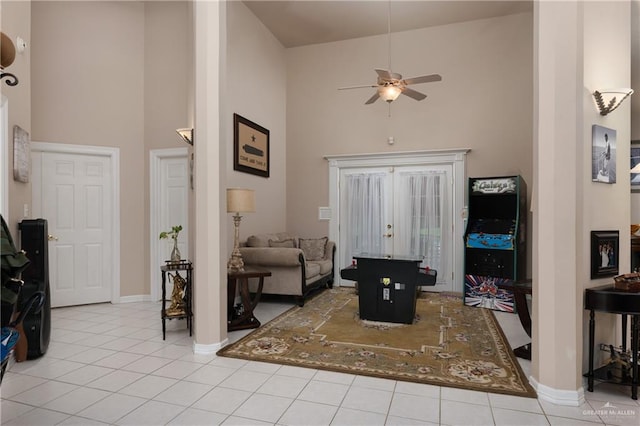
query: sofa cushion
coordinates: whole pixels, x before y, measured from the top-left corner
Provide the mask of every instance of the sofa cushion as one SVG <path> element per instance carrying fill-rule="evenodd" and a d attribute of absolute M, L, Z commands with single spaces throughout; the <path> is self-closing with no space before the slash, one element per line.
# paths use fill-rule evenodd
<path fill-rule="evenodd" d="M 294 247 L 296 247 L 296 242 L 297 238 L 284 232 L 279 233 L 257 234 L 251 236 L 247 238 L 246 245 L 248 247 L 269 247 L 269 240 L 278 241 L 283 241 L 288 239 L 292 239 L 294 243 Z"/>
<path fill-rule="evenodd" d="M 290 239 L 280 240 L 275 240 L 269 239 L 268 242 L 269 247 L 284 248 L 296 248 L 295 243 L 293 238 L 288 238 Z"/>
<path fill-rule="evenodd" d="M 325 248 L 328 240 L 327 236 L 322 238 L 314 239 L 307 239 L 299 238 L 299 247 L 304 253 L 307 261 L 313 261 L 320 260 L 324 259 L 325 255 Z"/>
<path fill-rule="evenodd" d="M 320 265 L 316 262 L 307 262 L 305 268 L 305 277 L 307 280 L 316 276 L 320 274 L 320 269 L 321 271 Z"/>
<path fill-rule="evenodd" d="M 311 263 L 319 265 L 320 269 L 320 275 L 325 275 L 331 272 L 333 267 L 333 262 L 330 260 L 321 260 L 317 261 L 311 261 L 307 263 Z"/>

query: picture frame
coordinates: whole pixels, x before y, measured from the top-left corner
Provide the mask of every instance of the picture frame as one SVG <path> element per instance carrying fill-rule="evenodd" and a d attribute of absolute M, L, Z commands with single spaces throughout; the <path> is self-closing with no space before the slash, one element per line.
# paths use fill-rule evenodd
<path fill-rule="evenodd" d="M 630 146 L 630 170 L 633 170 L 635 166 L 640 168 L 640 140 L 632 140 Z M 636 173 L 632 171 L 630 174 L 630 178 L 631 192 L 636 193 L 636 192 L 640 193 L 640 172 Z"/>
<path fill-rule="evenodd" d="M 24 183 L 28 183 L 29 181 L 31 157 L 30 150 L 30 140 L 29 133 L 18 125 L 14 125 L 13 130 L 14 143 L 13 176 L 15 181 Z"/>
<path fill-rule="evenodd" d="M 619 231 L 591 231 L 591 279 L 594 279 L 618 275 L 619 271 Z"/>
<path fill-rule="evenodd" d="M 252 174 L 263 177 L 268 178 L 270 174 L 270 134 L 269 130 L 238 114 L 234 113 L 234 170 Z"/>
<path fill-rule="evenodd" d="M 592 181 L 609 184 L 616 183 L 616 154 L 617 134 L 616 130 L 597 125 L 592 125 Z"/>

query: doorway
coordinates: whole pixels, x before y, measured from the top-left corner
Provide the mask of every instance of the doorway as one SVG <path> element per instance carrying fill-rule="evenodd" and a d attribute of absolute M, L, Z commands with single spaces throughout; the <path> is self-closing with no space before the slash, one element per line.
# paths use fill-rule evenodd
<path fill-rule="evenodd" d="M 160 268 L 170 256 L 173 244 L 172 239 L 159 240 L 158 235 L 163 231 L 169 231 L 174 226 L 181 225 L 183 230 L 179 233 L 178 244 L 182 259 L 189 259 L 189 210 L 188 205 L 190 181 L 190 170 L 187 148 L 175 148 L 171 149 L 150 150 L 150 251 L 151 255 L 150 274 L 151 281 L 150 285 L 151 301 L 158 301 L 161 297 L 161 279 Z M 171 295 L 172 287 L 172 282 L 167 282 L 167 293 Z"/>
<path fill-rule="evenodd" d="M 429 267 L 438 271 L 438 284 L 429 291 L 462 291 L 464 212 L 464 193 L 465 189 L 464 160 L 467 149 L 455 150 L 335 156 L 328 157 L 330 170 L 330 238 L 338 242 L 336 261 L 339 270 L 351 264 L 352 255 L 364 252 L 394 256 L 410 255 L 423 257 L 422 267 Z M 343 282 L 338 275 L 335 280 L 341 285 L 353 285 L 348 281 Z"/>
<path fill-rule="evenodd" d="M 105 302 L 117 302 L 119 298 L 120 259 L 119 255 L 120 235 L 118 190 L 119 186 L 119 150 L 114 148 L 35 142 L 31 142 L 32 172 L 32 205 L 33 217 L 48 220 L 49 243 L 49 273 L 52 307 L 56 307 Z"/>

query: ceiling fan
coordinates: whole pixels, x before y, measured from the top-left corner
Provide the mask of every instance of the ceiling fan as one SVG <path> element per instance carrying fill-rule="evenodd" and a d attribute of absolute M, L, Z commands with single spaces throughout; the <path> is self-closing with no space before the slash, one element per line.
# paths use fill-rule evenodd
<path fill-rule="evenodd" d="M 377 75 L 377 81 L 375 85 L 367 85 L 343 87 L 337 90 L 344 90 L 360 88 L 376 88 L 376 92 L 364 104 L 373 104 L 379 97 L 390 103 L 397 99 L 401 93 L 415 100 L 420 101 L 426 98 L 426 95 L 406 86 L 417 84 L 441 81 L 442 77 L 438 74 L 431 74 L 407 79 L 403 79 L 401 74 L 392 72 L 391 69 L 391 32 L 390 15 L 391 1 L 389 1 L 388 12 L 388 32 L 389 70 L 379 69 L 375 69 Z"/>

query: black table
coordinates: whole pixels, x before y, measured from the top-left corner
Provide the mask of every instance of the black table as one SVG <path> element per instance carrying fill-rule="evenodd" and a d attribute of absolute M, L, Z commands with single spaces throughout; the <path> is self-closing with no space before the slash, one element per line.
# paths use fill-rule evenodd
<path fill-rule="evenodd" d="M 192 296 L 193 291 L 192 286 L 192 275 L 193 267 L 192 262 L 186 260 L 176 262 L 171 262 L 167 261 L 165 265 L 161 266 L 162 280 L 162 301 L 161 316 L 162 322 L 163 340 L 165 340 L 166 334 L 166 328 L 165 321 L 175 319 L 186 319 L 189 331 L 189 335 L 192 336 L 193 323 Z M 174 280 L 176 275 L 185 280 L 184 295 L 172 295 L 170 299 L 167 298 L 166 289 L 166 275 L 173 273 Z M 182 305 L 175 311 L 170 310 L 175 306 L 165 307 L 169 301 L 173 305 L 177 300 L 177 296 L 182 296 Z M 178 271 L 183 271 L 187 277 L 182 277 Z"/>
<path fill-rule="evenodd" d="M 436 285 L 437 272 L 433 270 L 426 271 L 419 268 L 422 258 L 407 256 L 389 256 L 370 254 L 354 255 L 357 264 L 341 270 L 341 275 L 343 279 L 358 281 L 359 313 L 360 319 L 367 320 L 410 324 L 414 322 L 417 292 L 422 285 Z"/>
<path fill-rule="evenodd" d="M 589 369 L 587 374 L 588 382 L 588 391 L 593 392 L 594 378 L 618 384 L 631 385 L 631 398 L 637 401 L 639 335 L 640 321 L 640 292 L 632 292 L 615 289 L 613 284 L 585 289 L 585 309 L 590 310 L 589 331 Z M 622 351 L 626 350 L 627 315 L 631 315 L 631 333 L 632 377 L 612 378 L 609 373 L 612 366 L 606 365 L 595 370 L 593 366 L 594 359 L 595 315 L 595 310 L 604 312 L 622 315 Z"/>

